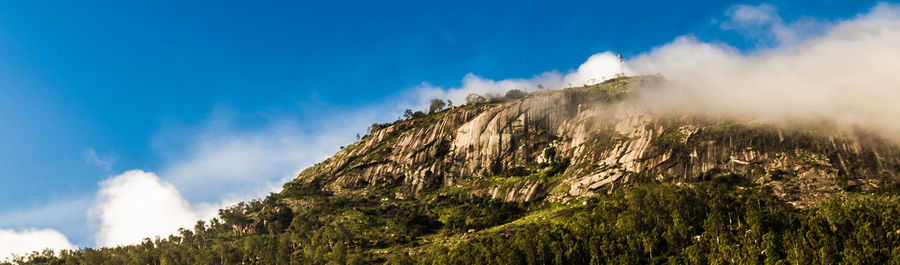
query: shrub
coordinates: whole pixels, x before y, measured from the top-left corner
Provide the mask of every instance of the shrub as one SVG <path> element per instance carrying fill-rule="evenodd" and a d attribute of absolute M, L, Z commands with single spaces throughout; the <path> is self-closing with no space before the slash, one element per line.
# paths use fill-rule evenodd
<path fill-rule="evenodd" d="M 509 100 L 521 98 L 525 97 L 528 94 L 518 89 L 513 89 L 515 90 L 511 90 L 507 91 L 504 97 L 504 99 Z"/>
<path fill-rule="evenodd" d="M 485 97 L 477 94 L 472 93 L 474 94 L 471 94 L 467 95 L 466 100 L 466 104 L 475 104 L 475 105 L 484 103 L 488 100 Z"/>

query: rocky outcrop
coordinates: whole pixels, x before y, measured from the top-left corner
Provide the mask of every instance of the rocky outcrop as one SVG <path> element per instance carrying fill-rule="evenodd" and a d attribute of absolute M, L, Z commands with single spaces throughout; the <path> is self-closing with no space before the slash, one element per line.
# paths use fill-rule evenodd
<path fill-rule="evenodd" d="M 657 114 L 651 113 L 628 101 L 628 90 L 637 84 L 658 81 L 652 78 L 629 78 L 609 81 L 599 85 L 533 94 L 524 98 L 496 104 L 466 105 L 415 119 L 396 122 L 372 133 L 323 162 L 302 172 L 298 177 L 302 181 L 319 181 L 335 192 L 362 192 L 371 187 L 395 187 L 397 197 L 415 197 L 431 192 L 461 196 L 479 196 L 522 202 L 543 198 L 550 195 L 556 198 L 606 192 L 639 180 L 652 180 L 686 184 L 702 179 L 727 178 L 769 187 L 781 198 L 802 207 L 847 190 L 872 190 L 884 184 L 897 182 L 900 169 L 900 150 L 895 143 L 865 132 L 841 130 L 822 125 L 790 127 L 764 123 Z"/>

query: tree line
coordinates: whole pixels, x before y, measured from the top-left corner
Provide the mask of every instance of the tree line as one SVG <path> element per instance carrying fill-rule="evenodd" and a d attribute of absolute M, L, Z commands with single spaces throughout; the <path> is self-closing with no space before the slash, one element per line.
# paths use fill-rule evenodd
<path fill-rule="evenodd" d="M 567 203 L 536 202 L 529 204 L 517 204 L 477 198 L 448 197 L 434 194 L 422 199 L 393 200 L 388 191 L 360 197 L 335 196 L 315 184 L 288 183 L 282 193 L 222 210 L 218 217 L 165 238 L 146 239 L 141 244 L 111 248 L 47 251 L 15 259 L 14 264 L 418 264 L 900 264 L 900 198 L 895 191 L 872 194 L 853 194 L 835 197 L 812 209 L 796 209 L 779 200 L 763 187 L 737 186 L 732 182 L 715 179 L 685 186 L 651 183 L 639 184 L 629 190 L 585 198 Z"/>

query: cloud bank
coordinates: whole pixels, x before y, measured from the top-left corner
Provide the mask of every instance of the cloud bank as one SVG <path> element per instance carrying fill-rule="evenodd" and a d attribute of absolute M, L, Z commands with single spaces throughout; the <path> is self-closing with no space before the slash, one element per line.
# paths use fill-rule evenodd
<path fill-rule="evenodd" d="M 219 205 L 207 205 L 203 207 L 193 207 L 185 200 L 174 186 L 160 179 L 155 174 L 137 170 L 132 170 L 104 181 L 100 185 L 97 202 L 92 210 L 92 215 L 100 221 L 100 227 L 95 237 L 97 246 L 110 247 L 139 243 L 145 238 L 156 236 L 164 237 L 175 233 L 180 228 L 191 228 L 198 220 L 213 217 Z"/>
<path fill-rule="evenodd" d="M 462 103 L 467 94 L 501 94 L 512 89 L 536 91 L 539 84 L 549 90 L 600 82 L 622 71 L 629 75 L 647 75 L 662 74 L 667 81 L 658 87 L 641 89 L 638 103 L 658 112 L 732 117 L 777 122 L 803 121 L 812 122 L 828 121 L 846 127 L 861 127 L 900 141 L 900 68 L 900 7 L 890 4 L 880 4 L 860 15 L 843 21 L 827 21 L 804 17 L 794 21 L 784 21 L 773 4 L 735 5 L 726 12 L 726 19 L 718 25 L 722 29 L 736 31 L 757 44 L 757 49 L 745 51 L 717 42 L 704 42 L 691 35 L 686 35 L 633 57 L 620 66 L 613 52 L 604 52 L 593 55 L 575 71 L 564 74 L 557 71 L 545 72 L 526 79 L 490 80 L 471 74 L 464 76 L 461 87 L 441 88 L 424 84 L 418 91 L 417 101 L 423 107 L 430 98 L 450 99 Z"/>
<path fill-rule="evenodd" d="M 21 231 L 8 230 L 0 229 L 0 261 L 7 260 L 14 255 L 19 256 L 23 256 L 35 251 L 39 252 L 48 248 L 56 250 L 65 249 L 73 249 L 76 247 L 71 244 L 65 236 L 57 231 L 50 229 L 44 229 L 38 230 L 32 229 L 28 229 Z"/>
<path fill-rule="evenodd" d="M 728 46 L 701 42 L 692 37 L 683 37 L 636 57 L 627 63 L 639 74 L 662 73 L 668 81 L 661 87 L 642 93 L 646 105 L 662 111 L 696 114 L 724 115 L 776 121 L 802 120 L 807 121 L 831 121 L 841 125 L 863 127 L 895 137 L 900 136 L 900 57 L 900 8 L 882 3 L 869 12 L 847 21 L 841 21 L 818 37 L 812 37 L 794 45 L 785 45 L 748 54 L 743 54 Z"/>

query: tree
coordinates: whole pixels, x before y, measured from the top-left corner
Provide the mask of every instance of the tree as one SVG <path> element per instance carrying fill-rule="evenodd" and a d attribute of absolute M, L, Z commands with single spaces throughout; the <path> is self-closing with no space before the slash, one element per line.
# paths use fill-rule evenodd
<path fill-rule="evenodd" d="M 377 131 L 381 129 L 385 128 L 391 125 L 390 123 L 384 123 L 382 124 L 378 123 L 374 123 L 368 127 L 367 130 L 367 134 L 373 134 Z"/>
<path fill-rule="evenodd" d="M 424 117 L 426 114 L 424 112 L 420 111 L 417 111 L 412 114 L 412 118 L 417 118 Z"/>
<path fill-rule="evenodd" d="M 434 113 L 442 110 L 446 105 L 446 104 L 443 100 L 437 99 L 432 99 L 430 102 L 429 113 Z"/>
<path fill-rule="evenodd" d="M 521 98 L 526 96 L 527 94 L 524 92 L 520 90 L 516 89 L 512 90 L 507 91 L 504 97 L 505 99 L 509 100 Z"/>
<path fill-rule="evenodd" d="M 453 108 L 453 104 L 451 100 L 448 99 L 447 101 L 447 105 L 448 109 L 452 109 Z"/>
<path fill-rule="evenodd" d="M 413 111 L 409 109 L 406 109 L 403 114 L 404 119 L 408 119 L 406 120 L 413 118 Z"/>
<path fill-rule="evenodd" d="M 474 94 L 471 94 L 467 95 L 466 100 L 466 104 L 480 104 L 486 102 L 486 98 L 480 95 L 472 93 Z"/>
<path fill-rule="evenodd" d="M 484 96 L 486 98 L 486 102 L 490 103 L 494 103 L 502 101 L 503 99 L 502 95 L 489 93 L 485 93 Z"/>
<path fill-rule="evenodd" d="M 226 224 L 231 226 L 233 230 L 237 233 L 242 234 L 245 227 L 251 223 L 250 219 L 246 217 L 246 210 L 248 207 L 246 203 L 241 202 L 236 205 L 231 207 L 219 210 L 219 216 Z"/>

